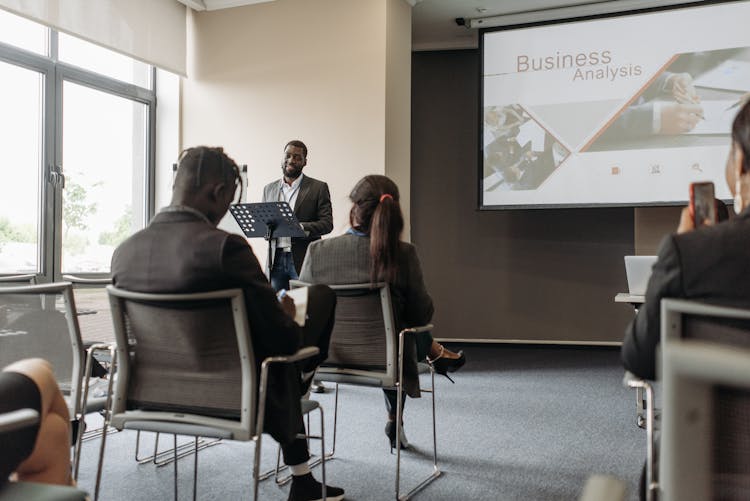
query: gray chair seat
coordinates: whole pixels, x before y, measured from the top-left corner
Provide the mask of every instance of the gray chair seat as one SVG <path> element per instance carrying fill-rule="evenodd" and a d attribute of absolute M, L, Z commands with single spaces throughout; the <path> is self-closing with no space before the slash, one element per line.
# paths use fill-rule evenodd
<path fill-rule="evenodd" d="M 10 482 L 0 489 L 0 501 L 83 501 L 87 499 L 87 493 L 79 489 L 72 487 L 29 482 Z"/>

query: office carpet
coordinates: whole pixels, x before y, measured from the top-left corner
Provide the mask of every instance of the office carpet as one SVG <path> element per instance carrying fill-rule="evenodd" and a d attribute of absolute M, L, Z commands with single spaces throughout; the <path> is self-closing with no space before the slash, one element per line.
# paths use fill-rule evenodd
<path fill-rule="evenodd" d="M 645 432 L 635 426 L 635 393 L 621 386 L 622 371 L 618 350 L 605 348 L 583 348 L 453 345 L 466 351 L 468 364 L 454 376 L 456 385 L 441 377 L 436 380 L 438 428 L 438 459 L 443 475 L 417 495 L 416 500 L 576 500 L 587 478 L 594 473 L 612 474 L 628 482 L 628 499 L 637 499 L 635 492 L 646 449 Z M 344 487 L 350 500 L 386 500 L 394 498 L 395 455 L 391 455 L 384 432 L 385 414 L 382 393 L 377 389 L 341 386 L 339 397 L 339 423 L 335 459 L 327 463 L 328 484 Z M 155 500 L 172 498 L 173 468 L 135 463 L 135 432 L 125 431 L 108 436 L 100 500 Z M 198 499 L 240 500 L 252 498 L 251 467 L 253 444 L 228 442 L 199 452 Z M 402 454 L 402 485 L 408 489 L 431 471 L 430 397 L 427 393 L 420 400 L 407 399 L 404 428 L 412 449 Z M 84 443 L 79 485 L 93 493 L 99 439 Z M 191 457 L 179 461 L 178 477 L 180 499 L 191 499 L 193 464 Z M 260 500 L 285 500 L 289 486 L 279 488 L 270 479 L 260 484 Z M 334 398 L 330 384 L 328 394 L 315 395 L 326 411 L 328 449 L 331 445 Z M 277 447 L 270 437 L 264 436 L 262 460 L 264 470 L 275 464 Z M 153 447 L 153 434 L 145 434 L 141 454 Z M 320 449 L 316 442 L 311 443 L 314 452 Z M 313 471 L 320 479 L 320 468 Z M 423 387 L 430 378 L 423 377 Z"/>

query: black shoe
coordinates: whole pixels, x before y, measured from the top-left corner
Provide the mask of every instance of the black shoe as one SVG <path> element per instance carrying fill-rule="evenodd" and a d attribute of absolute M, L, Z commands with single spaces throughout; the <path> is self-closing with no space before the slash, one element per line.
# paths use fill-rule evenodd
<path fill-rule="evenodd" d="M 427 362 L 432 366 L 435 372 L 444 376 L 453 383 L 454 383 L 453 379 L 446 373 L 450 372 L 454 372 L 460 369 L 466 363 L 466 358 L 462 350 L 458 352 L 458 358 L 447 358 L 443 356 L 442 349 L 440 355 L 434 359 L 426 358 Z"/>
<path fill-rule="evenodd" d="M 390 444 L 391 454 L 397 445 L 396 442 L 396 424 L 394 420 L 388 420 L 385 427 L 385 435 L 389 438 Z M 406 438 L 403 426 L 403 423 L 400 430 L 400 441 L 401 449 L 405 450 L 409 448 L 409 444 Z"/>
<path fill-rule="evenodd" d="M 293 476 L 288 501 L 319 501 L 323 499 L 322 484 L 315 479 L 310 472 L 300 476 Z M 344 499 L 344 490 L 340 488 L 331 486 L 326 486 L 326 499 L 329 501 L 339 501 Z"/>
<path fill-rule="evenodd" d="M 312 393 L 317 393 L 321 394 L 326 392 L 326 388 L 321 381 L 313 381 L 311 388 Z"/>

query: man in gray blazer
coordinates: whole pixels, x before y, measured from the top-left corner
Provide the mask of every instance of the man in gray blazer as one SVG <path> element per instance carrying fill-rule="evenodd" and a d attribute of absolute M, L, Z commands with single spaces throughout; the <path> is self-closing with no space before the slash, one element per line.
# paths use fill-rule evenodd
<path fill-rule="evenodd" d="M 330 233 L 333 229 L 332 210 L 329 190 L 326 183 L 301 174 L 307 163 L 307 147 L 301 140 L 291 140 L 285 146 L 281 164 L 282 178 L 265 186 L 263 192 L 263 202 L 286 201 L 291 206 L 305 233 L 305 237 L 291 238 L 285 237 L 276 239 L 272 254 L 274 262 L 266 264 L 272 286 L 276 290 L 289 289 L 289 279 L 297 279 L 309 244 L 313 241 L 321 239 L 321 235 Z"/>

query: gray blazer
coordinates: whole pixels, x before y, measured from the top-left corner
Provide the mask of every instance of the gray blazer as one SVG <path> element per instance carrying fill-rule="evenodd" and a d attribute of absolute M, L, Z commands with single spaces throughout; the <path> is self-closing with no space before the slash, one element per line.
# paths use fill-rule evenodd
<path fill-rule="evenodd" d="M 319 240 L 321 236 L 329 233 L 333 230 L 332 208 L 329 189 L 326 183 L 304 175 L 301 182 L 293 210 L 307 236 L 306 237 L 292 238 L 292 251 L 295 268 L 299 274 L 309 244 L 314 241 Z M 262 202 L 272 202 L 282 200 L 281 191 L 281 179 L 264 186 Z"/>
<path fill-rule="evenodd" d="M 626 331 L 621 353 L 623 364 L 627 370 L 643 378 L 655 379 L 655 350 L 660 341 L 660 304 L 662 298 L 674 298 L 693 299 L 730 306 L 750 308 L 750 207 L 733 219 L 708 227 L 682 234 L 669 235 L 663 240 L 648 284 L 645 301 L 634 320 Z"/>
<path fill-rule="evenodd" d="M 300 275 L 300 280 L 311 283 L 331 285 L 366 283 L 370 283 L 370 238 L 349 234 L 314 242 L 310 245 Z M 398 261 L 399 274 L 391 289 L 395 320 L 400 329 L 427 324 L 431 320 L 434 310 L 433 302 L 426 289 L 419 260 L 414 245 L 400 241 Z M 419 397 L 419 389 L 416 348 L 412 337 L 412 342 L 406 344 L 405 350 L 404 389 L 410 397 Z"/>

